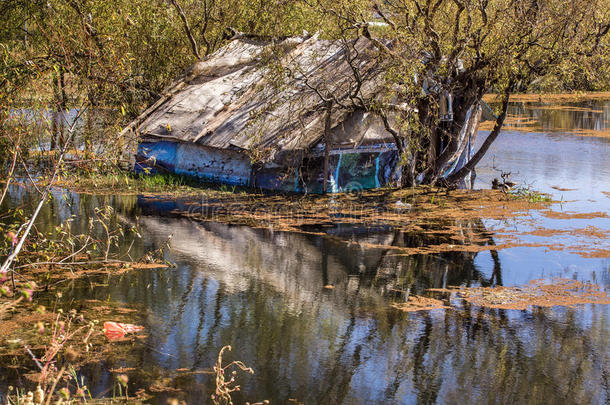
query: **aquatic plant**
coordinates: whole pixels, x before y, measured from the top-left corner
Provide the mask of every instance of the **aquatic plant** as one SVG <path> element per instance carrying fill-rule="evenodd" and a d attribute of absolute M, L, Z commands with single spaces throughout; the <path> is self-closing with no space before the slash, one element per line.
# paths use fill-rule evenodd
<path fill-rule="evenodd" d="M 37 367 L 35 378 L 37 385 L 35 390 L 25 393 L 24 389 L 11 390 L 8 394 L 8 404 L 26 404 L 35 405 L 50 404 L 54 396 L 60 402 L 69 400 L 73 392 L 80 397 L 91 396 L 89 390 L 78 377 L 76 367 L 90 351 L 92 347 L 91 339 L 97 328 L 97 321 L 86 322 L 82 315 L 73 310 L 65 313 L 59 308 L 54 314 L 54 319 L 47 329 L 44 322 L 38 322 L 36 330 L 39 341 L 36 349 L 32 349 L 26 341 L 31 339 L 23 338 L 23 348 Z M 39 307 L 38 311 L 43 314 L 47 309 Z M 57 301 L 62 297 L 58 294 Z"/>
<path fill-rule="evenodd" d="M 496 286 L 492 288 L 486 287 L 460 288 L 457 294 L 466 301 L 472 304 L 492 308 L 524 310 L 531 307 L 572 306 L 582 304 L 610 304 L 610 296 L 597 285 L 570 279 L 557 278 L 550 280 L 531 280 L 528 285 L 513 287 Z"/>
<path fill-rule="evenodd" d="M 508 191 L 508 195 L 513 199 L 524 200 L 530 203 L 548 203 L 553 201 L 550 195 L 534 190 L 527 186 L 518 186 Z"/>
<path fill-rule="evenodd" d="M 225 351 L 231 351 L 231 346 L 223 346 L 220 351 L 216 363 L 213 368 L 215 376 L 215 393 L 211 395 L 211 399 L 215 405 L 232 405 L 233 401 L 231 395 L 233 392 L 240 391 L 240 386 L 236 384 L 237 371 L 233 370 L 228 376 L 227 373 L 232 367 L 242 371 L 254 374 L 254 370 L 240 361 L 233 361 L 223 366 L 223 355 Z M 256 405 L 269 404 L 268 400 L 250 405 Z"/>

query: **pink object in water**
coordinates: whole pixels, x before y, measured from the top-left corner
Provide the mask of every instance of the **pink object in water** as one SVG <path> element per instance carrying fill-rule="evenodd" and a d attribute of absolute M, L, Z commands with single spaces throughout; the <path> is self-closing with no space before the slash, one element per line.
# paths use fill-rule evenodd
<path fill-rule="evenodd" d="M 136 325 L 123 323 L 111 322 L 105 322 L 104 325 L 105 332 L 105 336 L 110 340 L 121 339 L 127 334 L 140 332 L 144 330 L 144 327 Z"/>

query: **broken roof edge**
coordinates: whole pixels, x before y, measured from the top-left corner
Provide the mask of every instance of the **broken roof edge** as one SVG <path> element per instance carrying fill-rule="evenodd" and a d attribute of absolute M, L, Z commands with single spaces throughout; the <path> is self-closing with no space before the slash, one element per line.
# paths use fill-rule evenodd
<path fill-rule="evenodd" d="M 278 46 L 288 51 L 283 57 L 305 68 L 312 79 L 343 92 L 350 88 L 349 65 L 341 55 L 345 52 L 344 46 L 336 41 L 318 39 L 317 35 L 286 38 L 280 42 L 267 41 L 248 36 L 234 38 L 219 50 L 192 65 L 163 92 L 163 96 L 133 121 L 124 131 L 132 129 L 138 138 L 142 137 L 193 143 L 220 149 L 233 148 L 255 155 L 259 152 L 250 149 L 261 148 L 270 160 L 288 154 L 286 148 L 300 155 L 318 144 L 323 136 L 325 110 L 319 108 L 320 100 L 316 101 L 316 93 L 292 77 L 280 89 L 270 90 L 271 84 L 267 82 L 266 64 L 260 64 L 265 58 L 264 52 Z M 368 55 L 371 45 L 363 39 L 356 39 L 350 44 L 362 52 L 362 62 L 369 62 L 367 67 L 375 75 L 379 74 L 375 63 Z M 339 109 L 334 114 L 332 128 L 337 127 L 357 109 Z M 376 79 L 367 83 L 367 93 L 373 97 L 380 81 Z"/>
<path fill-rule="evenodd" d="M 261 44 L 265 47 L 276 44 L 279 38 L 282 43 L 298 45 L 308 39 L 314 38 L 318 38 L 318 32 L 312 35 L 305 31 L 302 36 L 296 36 L 276 38 L 243 33 L 229 27 L 228 29 L 232 35 L 228 40 L 228 43 L 223 46 L 216 51 L 195 62 L 188 67 L 160 93 L 160 98 L 148 107 L 121 130 L 120 135 L 123 135 L 130 131 L 136 132 L 140 124 L 149 116 L 183 88 L 196 74 L 196 69 L 204 69 L 205 63 L 216 57 L 218 52 L 226 51 L 229 46 L 236 41 L 246 41 L 257 42 Z"/>

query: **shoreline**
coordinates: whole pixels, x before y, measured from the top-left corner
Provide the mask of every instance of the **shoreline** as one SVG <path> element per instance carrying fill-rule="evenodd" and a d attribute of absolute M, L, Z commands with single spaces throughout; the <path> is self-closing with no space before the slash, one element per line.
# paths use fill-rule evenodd
<path fill-rule="evenodd" d="M 527 93 L 511 94 L 508 102 L 534 103 L 567 102 L 575 102 L 589 100 L 610 100 L 610 91 L 602 91 L 598 92 L 586 92 L 556 93 Z M 492 93 L 488 93 L 483 96 L 483 100 L 487 103 L 494 103 L 501 102 L 501 95 Z"/>

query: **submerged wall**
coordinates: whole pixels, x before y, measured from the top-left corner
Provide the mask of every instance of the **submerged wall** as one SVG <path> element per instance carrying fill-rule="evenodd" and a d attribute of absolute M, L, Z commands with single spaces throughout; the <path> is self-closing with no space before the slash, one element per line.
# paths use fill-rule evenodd
<path fill-rule="evenodd" d="M 208 181 L 233 185 L 251 186 L 263 189 L 292 192 L 321 193 L 323 189 L 323 176 L 324 156 L 307 158 L 301 167 L 288 169 L 280 167 L 268 167 L 258 168 L 254 171 L 249 158 L 244 152 L 204 147 L 196 144 L 166 141 L 141 142 L 138 148 L 136 172 L 162 171 L 191 176 Z M 334 151 L 329 160 L 329 169 L 328 192 L 350 191 L 375 188 L 396 183 L 400 170 L 396 171 L 397 159 L 397 151 L 385 149 L 377 151 L 369 149 L 362 152 L 352 151 Z"/>
<path fill-rule="evenodd" d="M 250 184 L 251 166 L 249 157 L 242 153 L 232 150 L 208 148 L 195 144 L 164 141 L 156 142 L 141 142 L 138 147 L 136 170 L 142 172 L 146 167 L 194 177 L 208 181 L 236 185 L 242 185 L 246 186 Z"/>
<path fill-rule="evenodd" d="M 353 191 L 376 188 L 396 183 L 400 174 L 400 170 L 396 170 L 397 160 L 397 153 L 393 150 L 378 151 L 334 153 L 329 157 L 329 177 L 327 187 L 329 192 Z M 311 193 L 323 193 L 323 175 L 324 157 L 307 158 L 301 167 L 283 171 L 277 168 L 264 168 L 256 172 L 253 177 L 253 185 L 261 188 L 287 191 Z"/>

